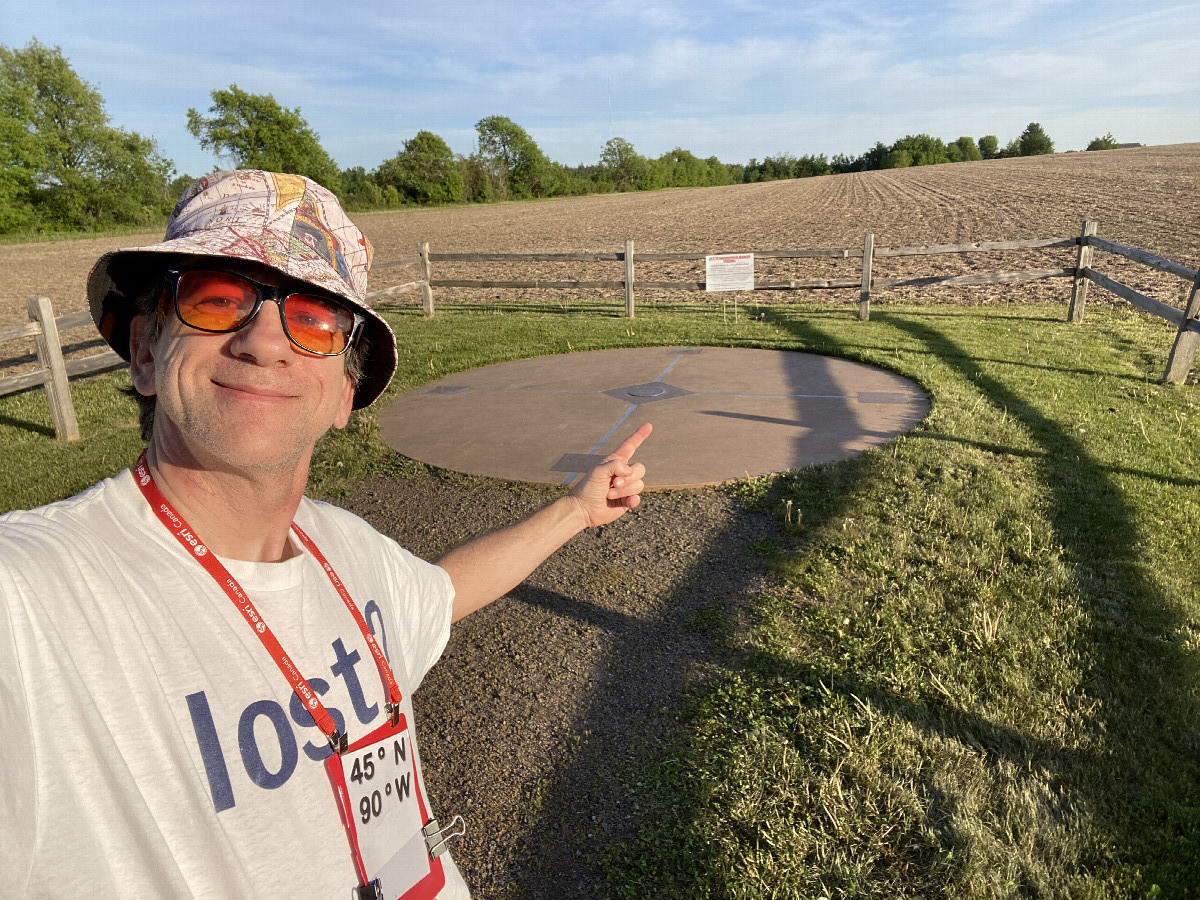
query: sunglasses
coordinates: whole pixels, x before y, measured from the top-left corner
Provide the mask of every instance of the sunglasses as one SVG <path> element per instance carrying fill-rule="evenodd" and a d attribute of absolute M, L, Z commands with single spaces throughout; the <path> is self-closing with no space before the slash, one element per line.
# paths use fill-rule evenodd
<path fill-rule="evenodd" d="M 277 302 L 284 333 L 295 346 L 309 353 L 326 356 L 336 356 L 347 352 L 365 320 L 363 316 L 330 297 L 313 293 L 295 292 L 259 283 L 245 276 L 207 269 L 167 270 L 166 276 L 172 292 L 175 313 L 180 321 L 191 328 L 210 333 L 229 333 L 237 331 L 250 323 L 268 299 Z"/>

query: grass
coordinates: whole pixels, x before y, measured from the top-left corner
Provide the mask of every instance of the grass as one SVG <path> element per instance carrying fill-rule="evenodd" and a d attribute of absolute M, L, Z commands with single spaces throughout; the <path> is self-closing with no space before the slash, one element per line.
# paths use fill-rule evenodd
<path fill-rule="evenodd" d="M 165 216 L 161 221 L 137 225 L 109 225 L 89 231 L 25 231 L 0 234 L 0 245 L 31 243 L 43 243 L 137 234 L 155 233 L 163 234 L 166 224 Z"/>
<path fill-rule="evenodd" d="M 890 445 L 848 461 L 731 486 L 748 510 L 777 517 L 777 534 L 755 546 L 778 576 L 745 618 L 708 607 L 688 626 L 722 644 L 726 664 L 674 716 L 675 738 L 626 775 L 641 826 L 637 841 L 599 851 L 617 897 L 1190 897 L 1200 892 L 1200 511 L 1200 389 L 1157 385 L 1172 337 L 1160 322 L 1132 312 L 1092 308 L 1083 326 L 1066 325 L 1062 306 L 876 306 L 864 325 L 849 307 L 747 307 L 736 325 L 715 311 L 660 306 L 629 322 L 615 315 L 615 303 L 603 314 L 590 305 L 445 309 L 429 321 L 410 311 L 391 313 L 402 350 L 394 393 L 453 371 L 528 355 L 645 344 L 706 344 L 814 350 L 886 366 L 921 382 L 934 400 L 923 425 Z M 0 399 L 0 510 L 63 497 L 133 461 L 138 451 L 133 405 L 117 392 L 124 375 L 73 382 L 84 440 L 73 446 L 55 443 L 40 392 Z M 313 466 L 312 491 L 334 497 L 372 473 L 416 474 L 421 468 L 382 447 L 370 411 L 321 443 Z"/>

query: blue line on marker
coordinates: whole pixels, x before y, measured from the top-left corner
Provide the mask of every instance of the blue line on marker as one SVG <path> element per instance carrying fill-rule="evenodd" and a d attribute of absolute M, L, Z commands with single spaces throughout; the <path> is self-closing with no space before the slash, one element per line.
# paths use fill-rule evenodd
<path fill-rule="evenodd" d="M 604 444 L 619 428 L 628 418 L 637 407 L 637 404 L 631 404 L 626 411 L 600 440 L 588 451 L 591 455 L 597 453 Z M 569 473 L 562 483 L 564 485 L 570 485 L 578 473 Z"/>
<path fill-rule="evenodd" d="M 683 354 L 681 354 L 676 356 L 675 360 L 654 380 L 656 381 L 662 381 L 678 363 L 683 358 Z"/>

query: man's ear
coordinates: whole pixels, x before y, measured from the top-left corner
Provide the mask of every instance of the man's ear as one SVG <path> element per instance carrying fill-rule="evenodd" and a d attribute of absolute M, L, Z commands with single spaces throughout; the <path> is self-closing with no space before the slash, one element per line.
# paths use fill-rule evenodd
<path fill-rule="evenodd" d="M 341 400 L 341 407 L 333 423 L 333 427 L 340 429 L 345 428 L 348 423 L 351 414 L 353 410 L 353 403 L 356 386 L 352 379 L 346 377 Z"/>
<path fill-rule="evenodd" d="M 146 339 L 147 316 L 139 313 L 130 323 L 129 345 L 130 349 L 130 369 L 133 386 L 138 393 L 144 396 L 152 396 L 156 394 L 155 379 L 155 358 L 156 344 Z"/>

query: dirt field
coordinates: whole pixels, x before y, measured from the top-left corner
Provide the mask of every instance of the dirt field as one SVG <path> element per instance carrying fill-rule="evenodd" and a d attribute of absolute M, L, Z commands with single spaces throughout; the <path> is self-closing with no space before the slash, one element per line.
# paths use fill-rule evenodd
<path fill-rule="evenodd" d="M 1099 221 L 1099 235 L 1142 248 L 1194 268 L 1200 264 L 1200 143 L 915 168 L 737 186 L 572 198 L 540 202 L 365 214 L 357 218 L 376 247 L 376 263 L 413 255 L 419 241 L 428 241 L 435 252 L 618 251 L 632 238 L 638 251 L 724 252 L 805 248 L 861 248 L 864 232 L 875 233 L 875 247 L 1076 236 L 1085 217 Z M 92 262 L 109 249 L 152 242 L 160 235 L 150 234 L 0 246 L 0 326 L 24 322 L 26 297 L 48 295 L 59 314 L 85 308 L 84 283 Z M 1073 266 L 1071 250 L 876 260 L 875 277 Z M 513 266 L 438 265 L 433 277 L 519 279 L 532 278 L 620 280 L 621 263 Z M 1070 292 L 1065 280 L 1055 279 L 1018 286 L 926 291 L 921 295 L 933 300 L 1006 301 L 1064 299 Z M 1102 270 L 1169 303 L 1183 304 L 1187 286 L 1179 279 L 1109 257 L 1096 263 Z M 757 261 L 757 278 L 857 278 L 859 261 Z M 637 264 L 640 280 L 703 280 L 703 264 Z M 545 292 L 453 291 L 438 291 L 437 302 L 546 299 Z M 414 279 L 415 271 L 407 267 L 380 268 L 371 281 L 376 289 Z M 855 302 L 856 291 L 792 294 L 762 292 L 756 299 L 782 300 L 795 296 Z M 31 351 L 31 346 L 0 345 L 0 362 Z M 0 376 L 17 370 L 0 365 Z"/>

